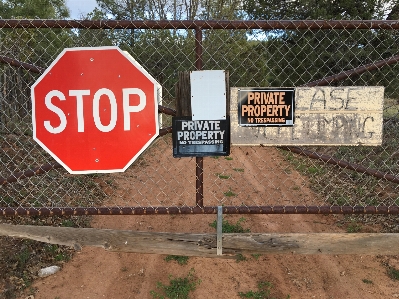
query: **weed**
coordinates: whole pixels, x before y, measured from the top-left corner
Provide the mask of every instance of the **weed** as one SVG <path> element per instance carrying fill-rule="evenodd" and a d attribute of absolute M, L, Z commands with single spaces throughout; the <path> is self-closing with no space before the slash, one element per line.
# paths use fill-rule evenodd
<path fill-rule="evenodd" d="M 58 245 L 54 244 L 49 244 L 45 246 L 45 251 L 49 253 L 55 260 L 56 261 L 67 261 L 69 260 L 69 256 L 61 251 Z"/>
<path fill-rule="evenodd" d="M 291 174 L 292 172 L 290 168 L 288 167 L 287 166 L 284 170 L 285 173 L 287 174 Z"/>
<path fill-rule="evenodd" d="M 220 173 L 216 173 L 216 177 L 217 176 L 221 179 L 229 179 L 230 177 L 230 175 L 223 175 Z"/>
<path fill-rule="evenodd" d="M 31 286 L 32 284 L 32 277 L 31 277 L 25 273 L 22 276 L 23 284 L 23 288 L 25 289 Z"/>
<path fill-rule="evenodd" d="M 243 254 L 237 254 L 236 257 L 236 262 L 238 263 L 244 261 L 248 260 L 247 259 Z"/>
<path fill-rule="evenodd" d="M 370 280 L 366 279 L 362 279 L 362 283 L 363 282 L 366 284 L 372 284 L 374 283 Z"/>
<path fill-rule="evenodd" d="M 319 166 L 310 166 L 312 167 L 308 167 L 307 171 L 311 174 L 313 175 L 320 174 L 324 173 L 325 171 L 323 167 Z"/>
<path fill-rule="evenodd" d="M 231 188 L 229 191 L 225 192 L 224 191 L 224 195 L 228 197 L 234 196 L 238 195 L 232 191 L 231 192 Z"/>
<path fill-rule="evenodd" d="M 278 299 L 275 297 L 271 297 L 270 293 L 273 288 L 273 285 L 269 282 L 259 282 L 258 285 L 258 291 L 251 291 L 253 290 L 243 293 L 245 292 L 239 292 L 239 296 L 242 298 L 246 298 L 263 299 Z M 290 295 L 288 295 L 284 298 L 289 299 Z"/>
<path fill-rule="evenodd" d="M 201 281 L 194 276 L 194 269 L 192 268 L 186 277 L 178 278 L 174 278 L 173 276 L 169 276 L 169 285 L 165 285 L 158 281 L 156 288 L 160 290 L 160 293 L 152 290 L 150 293 L 154 299 L 158 299 L 156 298 L 163 299 L 167 298 L 172 299 L 188 299 L 188 296 L 191 291 L 194 291 Z"/>
<path fill-rule="evenodd" d="M 241 217 L 236 223 L 237 224 L 232 224 L 227 220 L 223 218 L 222 223 L 222 232 L 225 233 L 246 233 L 250 232 L 250 229 L 244 229 L 241 224 L 243 222 L 245 222 L 245 218 Z M 208 225 L 216 229 L 217 227 L 217 222 L 216 220 Z"/>
<path fill-rule="evenodd" d="M 244 172 L 244 169 L 242 168 L 233 168 L 234 171 L 239 172 Z"/>
<path fill-rule="evenodd" d="M 352 223 L 348 225 L 347 230 L 348 233 L 356 233 L 361 231 L 362 227 L 362 226 L 354 222 L 352 222 Z"/>
<path fill-rule="evenodd" d="M 212 156 L 209 158 L 218 159 L 219 159 L 219 156 Z"/>
<path fill-rule="evenodd" d="M 389 267 L 387 270 L 388 275 L 391 279 L 395 280 L 399 280 L 399 270 L 398 270 L 393 267 Z"/>
<path fill-rule="evenodd" d="M 121 268 L 122 273 L 123 272 L 127 272 L 128 270 L 129 269 L 125 266 Z"/>
<path fill-rule="evenodd" d="M 25 268 L 25 266 L 30 256 L 30 250 L 28 248 L 24 248 L 17 256 L 18 264 L 20 268 Z"/>
<path fill-rule="evenodd" d="M 170 255 L 169 255 L 165 258 L 165 262 L 166 261 L 168 262 L 172 260 L 177 262 L 180 265 L 186 265 L 188 261 L 189 257 L 187 256 Z"/>
<path fill-rule="evenodd" d="M 60 253 L 58 254 L 53 258 L 57 261 L 67 261 L 69 260 L 69 256 L 65 254 Z"/>
<path fill-rule="evenodd" d="M 233 158 L 229 156 L 226 156 L 225 159 L 228 160 L 233 160 Z"/>
<path fill-rule="evenodd" d="M 252 257 L 256 260 L 258 260 L 261 255 L 262 254 L 251 254 Z"/>
<path fill-rule="evenodd" d="M 75 226 L 75 222 L 74 224 L 73 220 L 69 219 L 66 219 L 61 222 L 61 226 L 66 227 L 73 227 Z"/>

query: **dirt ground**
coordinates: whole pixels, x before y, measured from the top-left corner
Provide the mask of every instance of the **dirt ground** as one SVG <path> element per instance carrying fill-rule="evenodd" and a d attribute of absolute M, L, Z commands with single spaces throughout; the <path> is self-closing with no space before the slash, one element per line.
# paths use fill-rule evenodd
<path fill-rule="evenodd" d="M 399 298 L 399 281 L 391 279 L 387 274 L 387 265 L 399 268 L 399 256 L 335 255 L 274 255 L 246 256 L 246 260 L 242 261 L 213 258 L 198 258 L 190 257 L 186 265 L 180 265 L 174 261 L 167 262 L 164 255 L 158 255 L 108 252 L 100 248 L 87 247 L 74 255 L 73 259 L 65 264 L 61 271 L 54 275 L 36 280 L 33 286 L 37 291 L 34 295 L 34 299 L 101 298 L 152 298 L 150 291 L 156 290 L 157 281 L 168 285 L 171 274 L 174 278 L 187 276 L 191 269 L 195 269 L 195 276 L 202 281 L 191 294 L 189 298 L 240 298 L 239 292 L 257 291 L 258 282 L 271 282 L 273 286 L 270 298 L 313 298 L 371 298 L 376 299 Z M 216 231 L 208 225 L 216 219 L 215 215 L 158 215 L 154 216 L 94 216 L 91 226 L 96 228 L 125 229 L 140 231 L 194 233 L 212 233 Z M 337 225 L 343 216 L 305 215 L 245 215 L 244 228 L 249 228 L 251 232 L 277 233 L 290 232 L 346 232 L 345 228 Z M 276 150 L 270 150 L 260 157 L 265 164 L 280 164 L 272 173 L 266 174 L 267 182 L 274 189 L 263 196 L 274 196 L 283 194 L 283 198 L 294 198 L 290 204 L 295 204 L 295 199 L 300 200 L 297 191 L 309 198 L 312 192 L 303 182 L 303 177 L 295 171 L 291 172 L 289 177 L 280 170 L 290 166 Z M 259 168 L 258 159 L 248 159 L 245 151 L 232 149 L 232 161 L 223 160 L 224 163 L 240 162 L 246 172 L 239 175 L 235 174 L 231 182 L 232 186 L 241 186 L 241 191 L 237 198 L 249 197 L 255 194 L 259 197 L 259 192 L 265 188 L 259 185 L 266 181 L 248 179 L 249 172 L 254 177 L 258 176 L 257 171 L 265 173 L 265 169 Z M 161 150 L 147 159 L 146 168 L 155 168 L 160 176 L 175 178 L 183 175 L 189 183 L 180 194 L 182 198 L 189 196 L 194 197 L 192 184 L 195 180 L 192 172 L 184 174 L 188 160 L 180 159 L 175 161 L 176 166 L 172 168 L 156 168 L 156 165 L 166 165 L 172 154 L 167 150 Z M 222 188 L 213 177 L 205 176 L 205 199 L 212 197 L 212 193 Z M 135 185 L 135 180 L 140 180 L 140 176 L 127 173 L 128 181 L 122 180 L 118 184 L 126 189 Z M 214 163 L 208 159 L 205 164 L 205 173 L 214 173 L 219 170 L 221 161 Z M 169 180 L 165 192 L 179 192 L 178 179 Z M 235 224 L 242 215 L 226 215 L 225 219 Z M 161 184 L 155 178 L 147 181 L 146 186 L 149 190 L 153 190 L 150 184 Z M 296 183 L 300 183 L 300 190 L 291 187 Z M 154 196 L 158 203 L 162 201 L 159 196 Z M 378 230 L 370 227 L 369 232 Z M 283 199 L 277 203 L 284 204 Z"/>

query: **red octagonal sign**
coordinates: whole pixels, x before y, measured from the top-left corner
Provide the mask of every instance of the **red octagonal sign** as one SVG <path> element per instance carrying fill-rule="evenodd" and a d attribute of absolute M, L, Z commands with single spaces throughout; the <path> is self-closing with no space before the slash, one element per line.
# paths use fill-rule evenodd
<path fill-rule="evenodd" d="M 158 135 L 158 100 L 161 90 L 159 84 L 129 55 L 124 53 L 117 47 L 99 47 L 97 48 L 75 48 L 65 49 L 35 83 L 32 87 L 33 133 L 34 139 L 61 164 L 71 173 L 105 173 L 125 171 Z"/>

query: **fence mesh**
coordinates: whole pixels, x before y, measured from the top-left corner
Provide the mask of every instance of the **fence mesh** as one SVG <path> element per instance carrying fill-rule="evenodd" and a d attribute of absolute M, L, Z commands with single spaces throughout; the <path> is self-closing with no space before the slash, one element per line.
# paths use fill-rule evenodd
<path fill-rule="evenodd" d="M 2 20 L 0 32 L 0 182 L 0 207 L 4 213 L 24 213 L 17 208 L 72 208 L 85 208 L 86 213 L 97 213 L 101 208 L 114 207 L 123 212 L 125 207 L 144 208 L 166 207 L 172 212 L 195 206 L 196 182 L 196 158 L 172 158 L 171 133 L 160 137 L 124 173 L 72 175 L 58 165 L 32 138 L 32 109 L 29 88 L 64 48 L 78 47 L 117 46 L 131 54 L 162 86 L 162 105 L 173 109 L 175 105 L 175 88 L 179 72 L 193 70 L 200 58 L 203 69 L 212 70 L 222 69 L 230 72 L 230 86 L 275 87 L 295 87 L 365 66 L 365 70 L 345 73 L 342 79 L 327 81 L 332 86 L 385 86 L 383 133 L 383 142 L 381 146 L 302 147 L 299 151 L 317 154 L 305 156 L 283 148 L 267 147 L 232 147 L 230 157 L 204 157 L 204 207 L 234 207 L 236 212 L 267 206 L 300 207 L 337 207 L 336 211 L 342 211 L 342 207 L 368 207 L 387 207 L 384 212 L 398 212 L 399 151 L 398 146 L 399 107 L 398 60 L 399 31 L 394 22 L 372 24 L 360 21 L 306 22 L 272 22 L 264 23 L 223 21 L 219 22 L 119 22 Z M 163 114 L 161 127 L 165 128 L 171 126 L 171 116 Z M 331 164 L 332 159 L 347 162 L 353 167 L 340 167 L 339 163 Z M 202 34 L 201 41 L 195 39 L 199 30 Z M 191 214 L 205 211 L 190 209 Z M 313 157 L 328 156 L 324 161 Z M 309 210 L 295 210 L 300 213 Z"/>

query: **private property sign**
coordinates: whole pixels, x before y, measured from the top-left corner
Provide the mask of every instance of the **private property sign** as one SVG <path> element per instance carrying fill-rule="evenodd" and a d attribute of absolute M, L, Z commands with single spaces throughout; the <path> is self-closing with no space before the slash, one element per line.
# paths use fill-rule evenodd
<path fill-rule="evenodd" d="M 158 135 L 158 102 L 160 95 L 160 86 L 131 56 L 124 53 L 117 47 L 98 47 L 96 48 L 72 48 L 63 50 L 41 77 L 35 82 L 31 89 L 32 104 L 33 138 L 55 159 L 71 173 L 106 173 L 123 171 L 132 164 L 135 160 Z"/>
<path fill-rule="evenodd" d="M 263 118 L 267 110 L 260 107 L 258 111 L 253 108 L 251 117 L 255 120 L 249 124 L 240 124 L 240 116 L 249 114 L 248 110 L 240 109 L 240 102 L 243 98 L 241 90 L 253 92 L 258 92 L 258 88 L 251 89 L 252 88 L 232 88 L 230 112 L 231 120 L 231 145 L 325 145 L 365 145 L 376 146 L 382 144 L 382 132 L 384 87 L 300 87 L 295 89 L 294 125 L 287 127 L 273 127 L 265 126 L 263 122 L 258 122 L 255 118 Z M 270 108 L 274 119 L 273 109 L 282 116 L 287 115 L 284 106 L 278 102 L 278 105 L 282 106 L 281 111 L 277 112 L 277 108 Z M 264 114 L 257 116 L 262 110 Z M 278 101 L 280 95 L 276 95 Z M 260 96 L 259 104 L 262 96 Z"/>
<path fill-rule="evenodd" d="M 172 119 L 173 157 L 194 157 L 217 156 L 227 156 L 230 152 L 230 123 L 227 111 L 228 106 L 227 101 L 227 93 L 226 83 L 228 80 L 228 72 L 221 70 L 204 70 L 190 72 L 190 94 L 186 97 L 181 99 L 190 100 L 191 115 L 179 116 Z"/>
<path fill-rule="evenodd" d="M 294 88 L 252 88 L 250 89 L 239 89 L 238 94 L 238 122 L 240 126 L 292 126 L 294 121 Z"/>

